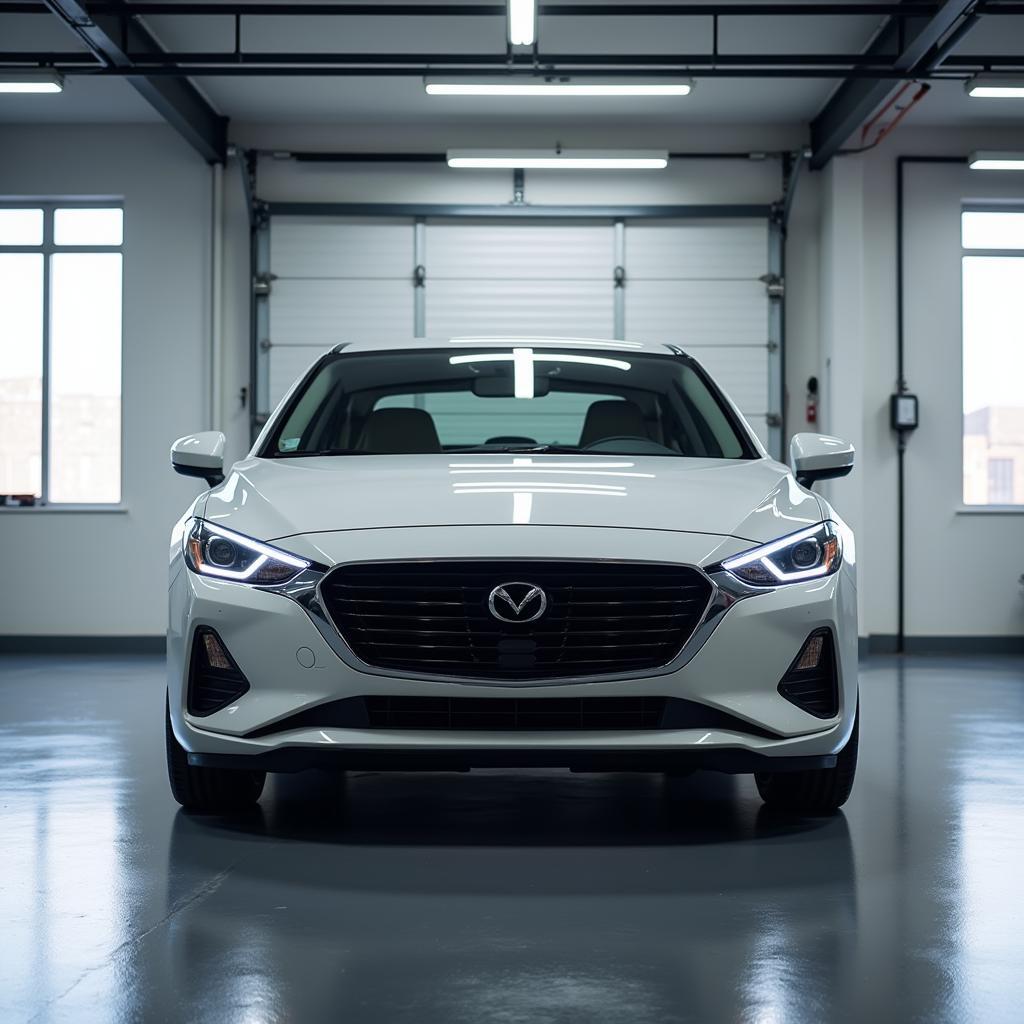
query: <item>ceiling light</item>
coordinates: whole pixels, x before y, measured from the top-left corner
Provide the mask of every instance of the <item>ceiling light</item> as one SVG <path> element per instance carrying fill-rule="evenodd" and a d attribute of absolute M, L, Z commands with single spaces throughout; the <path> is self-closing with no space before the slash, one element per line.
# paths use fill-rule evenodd
<path fill-rule="evenodd" d="M 536 5 L 535 0 L 508 0 L 508 40 L 511 45 L 533 46 L 536 36 Z"/>
<path fill-rule="evenodd" d="M 1012 170 L 1019 171 L 1024 170 L 1024 151 L 1019 152 L 993 151 L 975 151 L 968 157 L 969 168 L 976 170 Z"/>
<path fill-rule="evenodd" d="M 0 93 L 17 94 L 47 94 L 60 93 L 63 89 L 63 77 L 58 73 L 51 71 L 18 71 L 6 70 L 0 72 Z"/>
<path fill-rule="evenodd" d="M 463 78 L 425 78 L 425 90 L 429 95 L 530 97 L 554 96 L 629 97 L 664 97 L 689 95 L 695 85 L 691 79 L 627 80 L 572 79 L 566 76 L 529 78 L 517 77 L 491 78 L 485 80 L 469 81 Z"/>
<path fill-rule="evenodd" d="M 1024 99 L 1024 78 L 1015 78 L 998 75 L 979 75 L 965 82 L 965 88 L 968 95 L 975 98 L 1017 98 Z"/>
<path fill-rule="evenodd" d="M 448 165 L 453 168 L 570 169 L 664 169 L 668 162 L 668 151 L 618 151 L 558 150 L 449 150 L 447 154 Z"/>

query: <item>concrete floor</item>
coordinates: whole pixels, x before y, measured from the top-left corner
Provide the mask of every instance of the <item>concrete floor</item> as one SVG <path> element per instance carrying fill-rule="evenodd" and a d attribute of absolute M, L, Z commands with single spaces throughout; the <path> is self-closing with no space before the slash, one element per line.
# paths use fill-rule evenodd
<path fill-rule="evenodd" d="M 426 776 L 360 774 L 341 784 L 321 775 L 280 777 L 267 788 L 260 811 L 242 823 L 190 817 L 177 810 L 166 789 L 162 742 L 163 665 L 157 658 L 0 658 L 0 1021 L 393 1022 L 640 1022 L 1018 1021 L 1024 1004 L 1024 870 L 1024 663 L 1019 660 L 877 659 L 863 665 L 861 774 L 845 813 L 829 820 L 784 824 L 765 819 L 751 781 L 703 774 L 668 786 L 659 778 L 525 771 Z"/>

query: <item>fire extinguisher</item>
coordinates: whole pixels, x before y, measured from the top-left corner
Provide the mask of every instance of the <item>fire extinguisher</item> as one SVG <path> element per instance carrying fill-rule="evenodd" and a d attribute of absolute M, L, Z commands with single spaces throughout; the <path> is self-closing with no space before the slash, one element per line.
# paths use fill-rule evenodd
<path fill-rule="evenodd" d="M 806 411 L 806 420 L 808 424 L 817 424 L 818 418 L 818 380 L 816 376 L 810 376 L 807 382 Z"/>

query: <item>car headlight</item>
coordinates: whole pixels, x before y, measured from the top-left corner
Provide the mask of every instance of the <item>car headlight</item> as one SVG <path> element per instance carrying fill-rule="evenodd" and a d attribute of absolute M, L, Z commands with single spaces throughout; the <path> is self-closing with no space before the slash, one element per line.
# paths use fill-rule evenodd
<path fill-rule="evenodd" d="M 749 550 L 722 562 L 722 568 L 746 583 L 756 586 L 774 586 L 826 576 L 835 573 L 842 563 L 842 551 L 840 538 L 835 524 L 826 521 L 816 526 L 806 529 Z"/>
<path fill-rule="evenodd" d="M 257 585 L 279 585 L 289 581 L 311 565 L 309 561 L 201 519 L 195 519 L 185 538 L 184 551 L 187 564 L 196 573 L 221 579 Z"/>

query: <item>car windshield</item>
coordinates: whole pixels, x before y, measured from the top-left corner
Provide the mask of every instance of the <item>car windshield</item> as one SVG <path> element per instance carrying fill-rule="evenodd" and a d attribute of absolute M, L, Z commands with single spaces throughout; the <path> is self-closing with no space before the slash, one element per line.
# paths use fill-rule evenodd
<path fill-rule="evenodd" d="M 477 452 L 546 451 L 735 459 L 757 457 L 740 424 L 706 375 L 687 357 L 620 350 L 532 345 L 462 347 L 329 354 L 314 368 L 293 395 L 260 454 L 280 458 L 320 455 L 372 455 Z"/>

